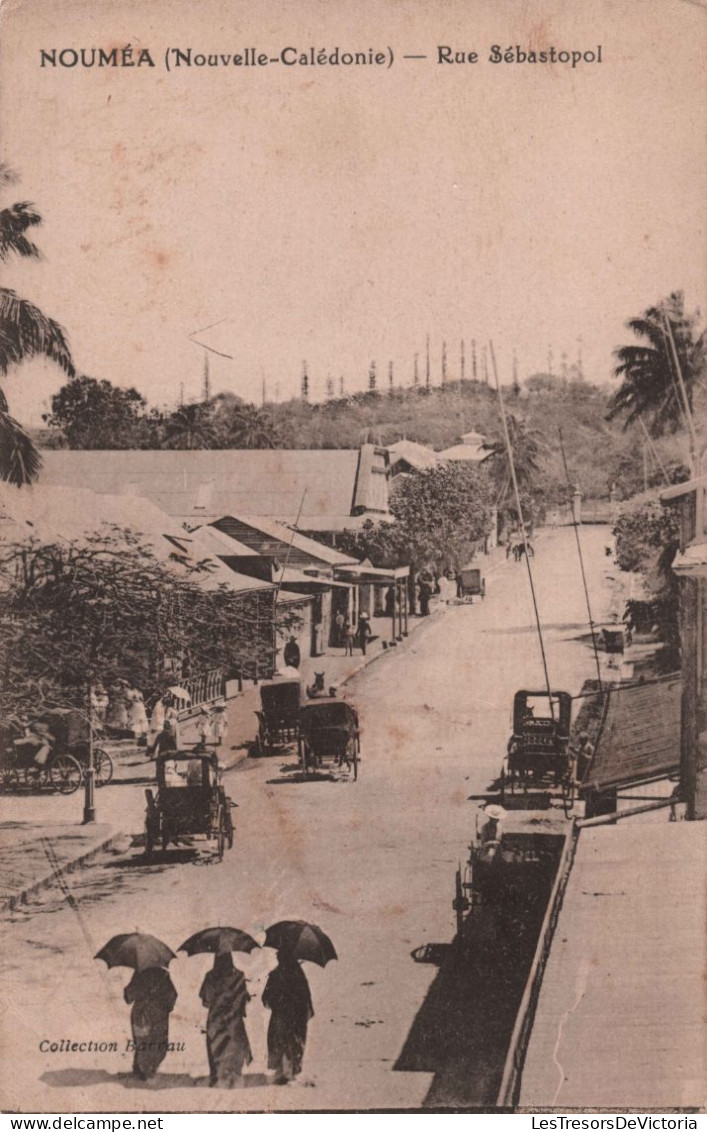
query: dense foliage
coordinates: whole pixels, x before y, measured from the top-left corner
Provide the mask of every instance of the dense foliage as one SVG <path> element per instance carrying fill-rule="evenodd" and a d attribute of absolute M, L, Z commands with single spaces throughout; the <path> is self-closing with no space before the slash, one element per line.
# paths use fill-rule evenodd
<path fill-rule="evenodd" d="M 374 566 L 387 567 L 408 564 L 415 570 L 427 567 L 437 571 L 459 568 L 468 561 L 476 545 L 482 543 L 489 529 L 491 507 L 493 503 L 493 486 L 486 470 L 464 464 L 452 463 L 398 478 L 391 500 L 391 509 L 397 523 L 366 521 L 358 531 L 346 531 L 338 542 L 339 549 L 360 559 L 368 558 Z"/>
<path fill-rule="evenodd" d="M 140 536 L 128 530 L 114 528 L 74 542 L 45 543 L 35 540 L 4 545 L 0 554 L 0 708 L 14 709 L 52 703 L 83 703 L 89 681 L 124 678 L 148 695 L 173 681 L 173 664 L 188 653 L 194 673 L 217 667 L 253 674 L 256 661 L 262 671 L 271 671 L 273 643 L 273 591 L 238 594 L 224 586 L 202 586 L 199 577 L 208 572 L 208 564 L 162 563 Z"/>

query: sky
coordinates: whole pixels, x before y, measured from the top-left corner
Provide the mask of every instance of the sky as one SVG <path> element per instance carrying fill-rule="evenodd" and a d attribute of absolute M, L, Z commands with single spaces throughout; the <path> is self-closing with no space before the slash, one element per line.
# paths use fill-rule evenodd
<path fill-rule="evenodd" d="M 3 280 L 66 326 L 79 371 L 138 389 L 154 404 L 172 404 L 201 395 L 204 352 L 192 336 L 211 346 L 211 388 L 252 399 L 296 396 L 306 358 L 314 398 L 323 397 L 327 376 L 350 391 L 365 388 L 371 359 L 385 382 L 391 359 L 397 384 L 411 382 L 415 352 L 423 374 L 426 336 L 431 335 L 432 381 L 440 381 L 442 341 L 447 341 L 449 377 L 458 377 L 461 338 L 467 350 L 494 341 L 502 381 L 510 380 L 514 349 L 520 377 L 547 369 L 550 347 L 559 373 L 562 353 L 573 363 L 581 347 L 585 376 L 595 382 L 610 380 L 613 349 L 627 340 L 624 322 L 674 289 L 684 289 L 688 306 L 705 308 L 706 10 L 691 0 L 430 0 L 200 1 L 15 0 L 3 8 L 0 121 L 2 156 L 22 177 L 4 198 L 31 200 L 42 212 L 41 261 L 6 264 Z M 167 47 L 231 54 L 251 45 L 271 56 L 287 47 L 394 51 L 389 67 L 163 68 Z M 11 374 L 5 386 L 15 416 L 34 425 L 65 378 L 54 367 L 34 361 Z M 40 49 L 125 46 L 149 48 L 156 68 L 40 68 Z M 602 46 L 602 64 L 490 64 L 490 45 L 593 51 Z M 438 45 L 480 54 L 477 64 L 437 64 Z"/>

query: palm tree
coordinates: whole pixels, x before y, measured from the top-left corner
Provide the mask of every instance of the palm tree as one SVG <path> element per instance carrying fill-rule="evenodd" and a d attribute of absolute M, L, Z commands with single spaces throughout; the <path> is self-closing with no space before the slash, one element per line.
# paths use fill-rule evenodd
<path fill-rule="evenodd" d="M 542 435 L 538 430 L 529 428 L 525 421 L 512 414 L 507 414 L 508 433 L 510 438 L 517 481 L 520 489 L 529 490 L 540 469 L 539 463 L 544 447 Z M 500 472 L 504 477 L 506 486 L 510 477 L 505 440 L 501 439 L 488 445 L 489 454 L 486 458 L 490 466 L 494 467 L 498 477 Z"/>
<path fill-rule="evenodd" d="M 258 408 L 254 405 L 244 404 L 237 408 L 232 422 L 231 445 L 236 448 L 253 449 L 273 449 L 280 446 L 280 436 L 277 426 L 268 413 Z"/>
<path fill-rule="evenodd" d="M 165 423 L 165 441 L 168 448 L 196 450 L 216 447 L 214 431 L 210 419 L 208 402 L 199 402 L 182 406 L 168 417 Z"/>
<path fill-rule="evenodd" d="M 625 428 L 638 419 L 642 419 L 653 436 L 675 431 L 686 424 L 683 400 L 679 387 L 669 335 L 670 330 L 675 346 L 687 400 L 691 410 L 696 387 L 702 382 L 705 366 L 705 333 L 698 333 L 699 312 L 686 313 L 683 292 L 674 292 L 637 318 L 629 320 L 626 325 L 643 342 L 617 348 L 614 353 L 616 361 L 614 376 L 622 379 L 622 384 L 610 399 L 607 415 L 609 420 L 623 415 Z"/>
<path fill-rule="evenodd" d="M 0 288 L 0 379 L 14 366 L 39 355 L 54 361 L 70 378 L 76 374 L 64 329 L 32 303 L 6 288 Z M 10 414 L 6 397 L 0 390 L 0 479 L 19 487 L 35 479 L 41 465 L 41 457 L 30 436 Z M 42 219 L 29 203 L 22 202 L 0 210 L 0 261 L 6 261 L 13 254 L 23 258 L 38 258 L 38 248 L 27 235 L 28 230 L 39 225 Z M 14 173 L 0 163 L 0 185 L 8 185 L 15 180 Z"/>

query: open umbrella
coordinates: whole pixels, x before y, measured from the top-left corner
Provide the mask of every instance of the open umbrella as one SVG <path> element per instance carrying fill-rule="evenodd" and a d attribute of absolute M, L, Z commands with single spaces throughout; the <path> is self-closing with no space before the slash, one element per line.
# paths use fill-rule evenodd
<path fill-rule="evenodd" d="M 178 951 L 184 951 L 190 956 L 200 953 L 207 953 L 222 954 L 233 951 L 248 953 L 260 946 L 252 936 L 242 930 L 231 927 L 213 927 L 201 930 L 194 934 L 179 947 Z"/>
<path fill-rule="evenodd" d="M 167 967 L 176 956 L 168 946 L 149 934 L 137 933 L 129 933 L 115 936 L 96 954 L 95 958 L 105 961 L 109 968 L 124 966 L 140 971 L 155 967 Z"/>
<path fill-rule="evenodd" d="M 318 926 L 304 921 L 284 920 L 270 926 L 266 932 L 265 946 L 280 950 L 297 959 L 308 960 L 324 967 L 328 961 L 338 958 L 331 940 Z"/>

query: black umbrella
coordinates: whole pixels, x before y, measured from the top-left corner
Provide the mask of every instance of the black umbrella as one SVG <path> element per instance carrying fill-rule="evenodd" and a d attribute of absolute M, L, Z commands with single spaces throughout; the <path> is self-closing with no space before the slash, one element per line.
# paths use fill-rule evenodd
<path fill-rule="evenodd" d="M 167 967 L 176 956 L 168 946 L 152 935 L 141 933 L 129 933 L 115 936 L 96 954 L 95 958 L 105 961 L 109 967 L 124 966 L 140 971 L 155 967 Z"/>
<path fill-rule="evenodd" d="M 248 953 L 260 946 L 252 936 L 242 930 L 231 927 L 213 927 L 201 930 L 194 934 L 179 947 L 178 951 L 184 951 L 190 956 L 200 953 L 210 953 L 221 954 L 232 951 Z"/>
<path fill-rule="evenodd" d="M 331 960 L 338 958 L 331 940 L 318 926 L 304 921 L 284 920 L 270 926 L 266 932 L 265 946 L 280 950 L 296 959 L 312 961 L 323 967 Z"/>

